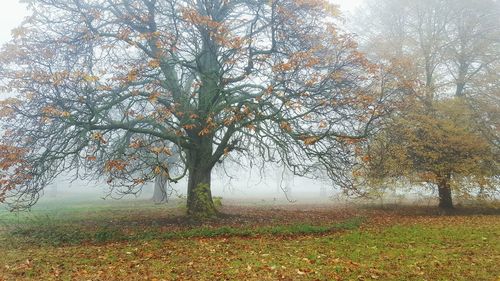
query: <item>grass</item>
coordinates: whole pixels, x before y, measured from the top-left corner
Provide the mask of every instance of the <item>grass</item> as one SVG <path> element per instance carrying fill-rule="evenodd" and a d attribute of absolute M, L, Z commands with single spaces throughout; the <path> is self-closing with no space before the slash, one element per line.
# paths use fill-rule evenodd
<path fill-rule="evenodd" d="M 462 214 L 458 212 L 452 216 L 442 216 L 407 210 L 403 213 L 376 209 L 305 208 L 285 209 L 260 207 L 256 209 L 225 206 L 224 212 L 231 214 L 227 218 L 202 224 L 186 223 L 176 209 L 163 206 L 150 206 L 146 203 L 128 207 L 121 204 L 93 209 L 75 207 L 53 213 L 47 210 L 34 216 L 24 215 L 15 219 L 6 214 L 3 218 L 4 226 L 0 233 L 0 280 L 303 280 L 498 280 L 500 276 L 500 221 L 498 215 Z"/>
<path fill-rule="evenodd" d="M 278 235 L 282 236 L 291 235 L 321 234 L 357 228 L 364 219 L 360 217 L 355 217 L 346 221 L 330 225 L 293 224 L 289 225 L 266 226 L 256 227 L 233 227 L 229 226 L 215 227 L 196 227 L 187 229 L 172 231 L 164 231 L 160 228 L 148 228 L 131 232 L 120 228 L 116 226 L 104 226 L 96 228 L 83 228 L 78 226 L 65 224 L 59 224 L 53 221 L 49 218 L 27 222 L 9 227 L 4 236 L 4 240 L 12 244 L 19 243 L 42 246 L 47 245 L 53 246 L 70 245 L 77 245 L 83 243 L 97 244 L 101 243 L 123 241 L 146 241 L 156 239 L 174 239 L 204 237 L 235 236 L 252 237 L 262 235 Z"/>

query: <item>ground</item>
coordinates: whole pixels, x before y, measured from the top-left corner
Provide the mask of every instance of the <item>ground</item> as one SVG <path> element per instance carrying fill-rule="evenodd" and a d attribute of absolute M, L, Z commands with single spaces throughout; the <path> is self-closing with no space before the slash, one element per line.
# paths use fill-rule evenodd
<path fill-rule="evenodd" d="M 82 203 L 42 207 L 30 214 L 0 213 L 0 280 L 372 280 L 500 280 L 500 212 L 496 208 L 484 210 L 461 208 L 446 215 L 431 207 L 403 207 L 393 206 L 389 208 L 357 207 L 340 207 L 335 204 L 310 205 L 292 204 L 280 205 L 258 204 L 239 205 L 223 201 L 221 211 L 227 215 L 219 220 L 200 223 L 187 220 L 182 215 L 184 210 L 176 205 L 154 205 L 147 201 L 121 201 L 107 204 Z"/>

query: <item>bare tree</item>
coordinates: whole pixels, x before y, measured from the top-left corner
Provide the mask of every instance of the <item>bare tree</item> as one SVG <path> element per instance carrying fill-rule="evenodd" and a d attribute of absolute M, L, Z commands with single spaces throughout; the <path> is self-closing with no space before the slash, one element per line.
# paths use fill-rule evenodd
<path fill-rule="evenodd" d="M 20 207 L 33 205 L 41 189 L 63 171 L 76 169 L 81 178 L 106 177 L 109 184 L 124 193 L 136 193 L 143 184 L 163 173 L 172 183 L 188 175 L 187 205 L 189 214 L 195 216 L 212 216 L 216 214 L 210 190 L 212 168 L 228 157 L 284 163 L 296 175 L 309 175 L 320 169 L 326 169 L 331 177 L 338 178 L 351 157 L 349 140 L 365 137 L 369 127 L 383 112 L 379 96 L 372 93 L 370 85 L 375 68 L 357 51 L 352 36 L 338 29 L 337 8 L 323 1 L 255 0 L 176 0 L 168 1 L 146 0 L 36 0 L 29 3 L 33 14 L 15 33 L 13 41 L 2 48 L 0 78 L 4 83 L 3 92 L 17 93 L 16 97 L 2 102 L 3 127 L 2 166 L 6 172 L 2 174 L 1 197 Z M 177 145 L 184 165 L 179 173 L 174 173 L 162 159 L 172 154 L 171 145 Z"/>
<path fill-rule="evenodd" d="M 491 72 L 491 66 L 500 60 L 500 24 L 498 20 L 500 13 L 500 6 L 497 1 L 491 0 L 470 1 L 464 0 L 434 0 L 414 1 L 378 0 L 369 2 L 359 17 L 359 23 L 356 29 L 364 42 L 363 47 L 372 57 L 386 61 L 409 59 L 412 63 L 413 72 L 426 88 L 430 102 L 438 95 L 449 95 L 452 91 L 455 96 L 465 96 L 469 87 L 469 95 L 474 93 L 472 84 Z"/>
<path fill-rule="evenodd" d="M 500 24 L 498 18 L 500 15 L 500 7 L 495 1 L 487 0 L 473 2 L 469 1 L 456 1 L 450 10 L 451 12 L 450 17 L 445 34 L 447 44 L 443 54 L 443 60 L 455 85 L 455 96 L 461 97 L 466 95 L 468 90 L 473 90 L 473 83 L 478 76 L 480 77 L 491 71 L 491 66 L 500 60 Z"/>

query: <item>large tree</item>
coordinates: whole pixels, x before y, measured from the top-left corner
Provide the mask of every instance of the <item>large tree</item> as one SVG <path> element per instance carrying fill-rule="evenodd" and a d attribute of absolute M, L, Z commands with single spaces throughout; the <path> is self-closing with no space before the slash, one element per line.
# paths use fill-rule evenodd
<path fill-rule="evenodd" d="M 216 214 L 211 195 L 211 171 L 218 163 L 228 158 L 281 162 L 296 174 L 305 175 L 322 168 L 333 178 L 340 179 L 352 155 L 349 151 L 351 140 L 365 136 L 368 128 L 382 113 L 381 96 L 371 94 L 370 79 L 375 68 L 358 52 L 352 37 L 338 28 L 338 9 L 325 1 L 261 0 L 33 0 L 28 4 L 33 13 L 14 34 L 12 42 L 4 46 L 1 56 L 1 80 L 4 84 L 3 91 L 16 96 L 2 102 L 3 129 L 1 160 L 2 172 L 0 197 L 19 207 L 32 205 L 43 188 L 62 172 L 75 171 L 83 178 L 106 177 L 109 184 L 120 188 L 122 192 L 135 192 L 144 183 L 160 175 L 174 182 L 188 175 L 187 199 L 188 213 L 195 216 L 210 216 Z M 163 160 L 173 145 L 178 147 L 183 164 L 182 171 L 174 175 Z"/>

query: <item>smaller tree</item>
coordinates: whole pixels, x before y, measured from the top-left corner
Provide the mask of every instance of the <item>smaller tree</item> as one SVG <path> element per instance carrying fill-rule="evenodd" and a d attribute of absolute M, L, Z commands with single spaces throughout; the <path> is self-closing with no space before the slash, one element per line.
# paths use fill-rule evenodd
<path fill-rule="evenodd" d="M 164 171 L 160 171 L 156 176 L 154 182 L 154 189 L 153 196 L 152 200 L 156 203 L 167 203 L 171 194 L 174 192 L 172 188 L 169 189 L 170 185 L 168 172 Z M 169 156 L 162 154 L 158 156 L 162 158 L 157 160 L 164 164 L 168 167 L 169 172 L 178 174 L 181 168 L 182 159 L 181 159 L 179 150 L 176 145 L 168 149 L 170 150 L 172 155 Z"/>
<path fill-rule="evenodd" d="M 470 110 L 461 98 L 454 98 L 435 102 L 431 108 L 422 104 L 413 103 L 411 109 L 399 114 L 390 120 L 379 134 L 372 139 L 367 148 L 367 152 L 364 158 L 367 164 L 365 174 L 370 183 L 374 186 L 384 184 L 388 181 L 398 181 L 405 177 L 413 182 L 430 183 L 436 186 L 439 194 L 439 207 L 447 209 L 453 208 L 452 191 L 465 191 L 463 183 L 471 182 L 484 191 L 485 187 L 496 188 L 490 181 L 498 172 L 498 163 L 496 163 L 493 148 L 473 124 Z"/>

